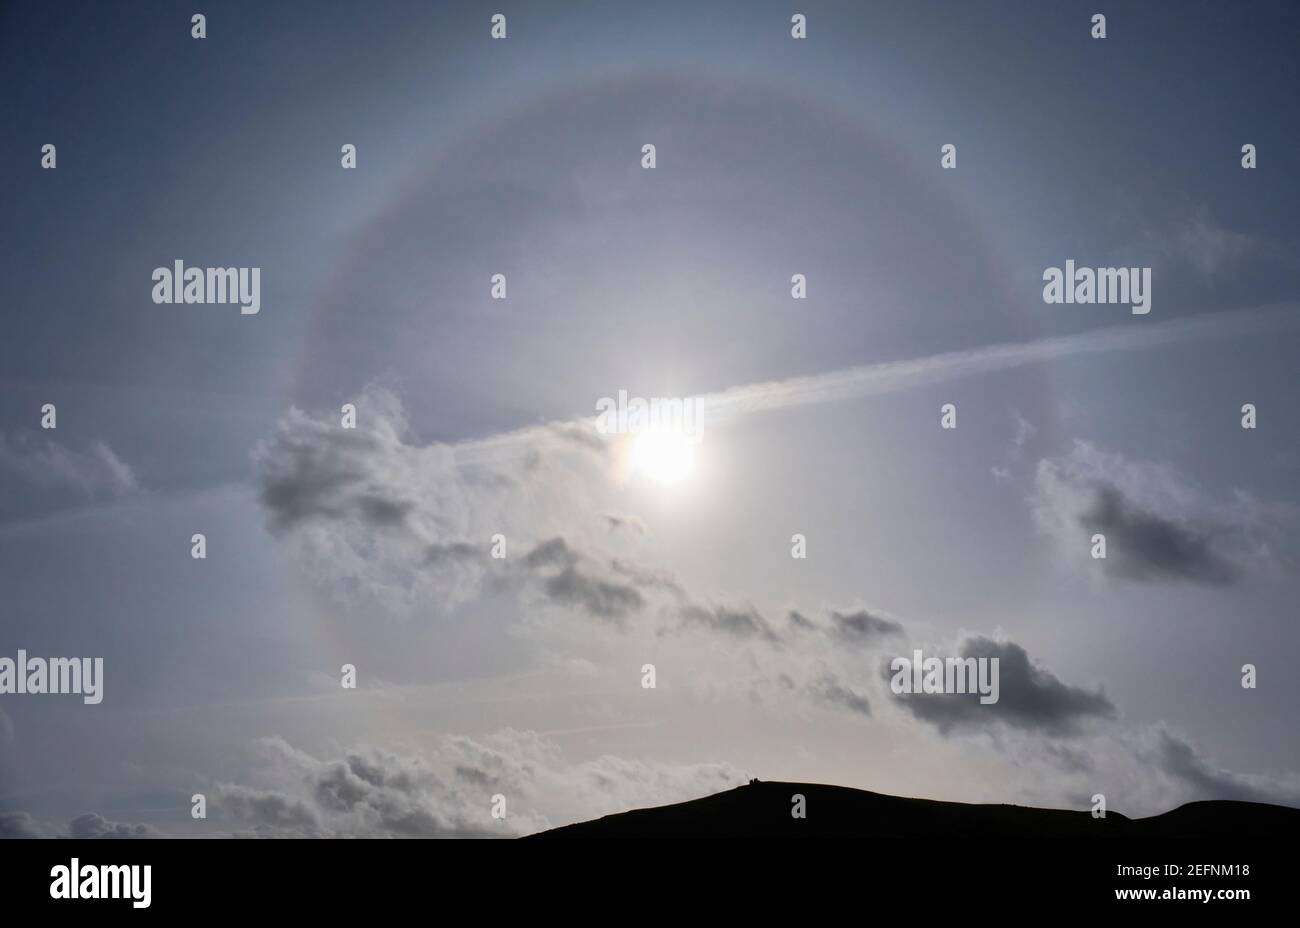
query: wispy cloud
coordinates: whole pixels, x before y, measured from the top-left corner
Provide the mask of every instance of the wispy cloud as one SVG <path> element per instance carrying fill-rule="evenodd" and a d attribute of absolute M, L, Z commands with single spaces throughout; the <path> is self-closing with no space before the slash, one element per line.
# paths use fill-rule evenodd
<path fill-rule="evenodd" d="M 19 433 L 8 435 L 0 432 L 0 480 L 9 486 L 22 487 L 22 493 L 10 493 L 0 504 L 0 515 L 26 515 L 62 509 L 81 503 L 93 503 L 118 498 L 137 490 L 138 482 L 133 470 L 104 442 L 94 441 L 82 450 L 69 447 L 43 433 Z"/>

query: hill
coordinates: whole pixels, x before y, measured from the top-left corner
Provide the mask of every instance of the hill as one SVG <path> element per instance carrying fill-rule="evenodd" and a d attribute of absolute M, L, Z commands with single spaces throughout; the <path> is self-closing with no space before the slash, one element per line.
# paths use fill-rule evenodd
<path fill-rule="evenodd" d="M 1206 801 L 1189 803 L 1157 816 L 1134 820 L 1112 811 L 1098 820 L 1088 811 L 1048 809 L 999 804 L 974 804 L 899 797 L 838 786 L 802 783 L 758 781 L 721 793 L 681 803 L 615 814 L 542 832 L 532 838 L 829 837 L 902 838 L 911 839 L 967 837 L 994 840 L 1017 839 L 1065 839 L 1104 840 L 1117 838 L 1190 839 L 1279 839 L 1300 833 L 1300 809 L 1241 801 Z M 797 793 L 805 798 L 806 819 L 792 817 L 792 797 Z"/>

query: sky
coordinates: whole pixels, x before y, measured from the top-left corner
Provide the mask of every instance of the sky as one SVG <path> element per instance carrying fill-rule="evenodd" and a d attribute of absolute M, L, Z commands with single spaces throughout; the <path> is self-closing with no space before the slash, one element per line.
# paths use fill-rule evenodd
<path fill-rule="evenodd" d="M 1296 7 L 1282 4 L 885 3 L 202 3 L 207 37 L 191 37 L 191 6 L 10 3 L 0 7 L 4 307 L 0 324 L 0 656 L 102 657 L 103 702 L 68 695 L 0 693 L 0 835 L 508 836 L 721 791 L 753 778 L 833 783 L 897 795 L 1073 808 L 1151 815 L 1199 798 L 1300 804 L 1299 678 L 1300 428 L 1294 389 L 1300 346 Z M 705 423 L 680 480 L 638 463 L 638 439 L 594 428 L 599 402 L 618 396 L 700 399 Z M 1001 700 L 893 693 L 888 666 L 913 652 L 1000 658 Z M 1046 304 L 1043 272 L 1066 264 L 1151 269 L 1150 312 L 1115 304 Z M 260 267 L 261 308 L 153 302 L 154 268 Z M 807 16 L 807 39 L 791 38 L 792 14 Z M 491 38 L 492 14 L 507 16 L 506 38 Z"/>

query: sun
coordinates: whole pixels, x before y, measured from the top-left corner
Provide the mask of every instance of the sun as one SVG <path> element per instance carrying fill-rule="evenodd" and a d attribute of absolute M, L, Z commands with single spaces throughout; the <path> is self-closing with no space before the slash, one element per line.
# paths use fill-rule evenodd
<path fill-rule="evenodd" d="M 695 441 L 681 431 L 667 428 L 653 428 L 640 432 L 635 436 L 630 456 L 630 463 L 633 470 L 662 484 L 669 485 L 679 483 L 689 476 L 694 467 L 695 453 Z"/>

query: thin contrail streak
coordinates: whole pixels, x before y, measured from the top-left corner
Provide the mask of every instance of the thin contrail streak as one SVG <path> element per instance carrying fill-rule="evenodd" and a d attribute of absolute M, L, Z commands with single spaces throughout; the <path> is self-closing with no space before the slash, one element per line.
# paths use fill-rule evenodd
<path fill-rule="evenodd" d="M 907 360 L 869 364 L 826 373 L 736 387 L 699 397 L 709 423 L 757 412 L 886 393 L 1078 355 L 1147 349 L 1176 343 L 1272 332 L 1300 326 L 1300 313 L 1294 303 L 1252 310 L 1224 312 L 1153 324 L 1125 323 L 1078 334 L 1052 337 L 1025 342 L 1000 344 Z"/>
<path fill-rule="evenodd" d="M 1208 313 L 1194 317 L 1154 323 L 1135 320 L 1082 333 L 980 347 L 905 360 L 867 364 L 825 373 L 738 386 L 692 398 L 700 405 L 705 425 L 718 425 L 755 413 L 888 393 L 1080 355 L 1150 349 L 1178 343 L 1222 339 L 1300 329 L 1300 309 L 1294 302 L 1250 309 Z M 539 429 L 567 430 L 601 440 L 594 428 L 594 415 L 453 444 L 458 456 L 474 457 L 506 449 L 524 439 L 536 438 Z"/>

